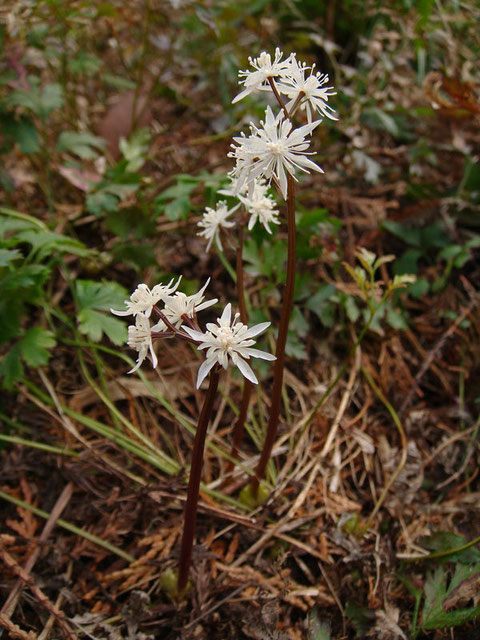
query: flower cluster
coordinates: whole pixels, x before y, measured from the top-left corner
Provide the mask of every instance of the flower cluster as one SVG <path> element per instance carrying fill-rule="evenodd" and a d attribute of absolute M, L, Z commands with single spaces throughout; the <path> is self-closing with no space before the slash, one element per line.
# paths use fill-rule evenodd
<path fill-rule="evenodd" d="M 140 284 L 125 303 L 127 310 L 110 310 L 113 314 L 121 316 L 134 315 L 136 324 L 128 326 L 128 346 L 137 351 L 138 355 L 137 363 L 128 373 L 132 373 L 140 367 L 146 356 L 150 352 L 153 367 L 156 368 L 158 362 L 153 347 L 153 338 L 166 337 L 174 335 L 174 329 L 178 329 L 182 323 L 189 319 L 196 322 L 196 313 L 217 303 L 218 299 L 204 301 L 204 292 L 209 283 L 209 278 L 206 283 L 195 295 L 187 296 L 182 292 L 176 291 L 181 278 L 172 286 L 173 280 L 167 285 L 158 284 L 150 290 L 146 284 Z M 153 309 L 160 318 L 156 324 L 152 324 L 150 318 Z"/>
<path fill-rule="evenodd" d="M 231 228 L 235 226 L 235 222 L 228 219 L 235 210 L 239 208 L 240 204 L 237 205 L 229 210 L 225 201 L 219 201 L 215 209 L 207 207 L 201 221 L 197 225 L 204 230 L 196 234 L 205 237 L 208 241 L 206 251 L 208 252 L 213 241 L 217 243 L 219 249 L 222 250 L 222 246 L 219 232 L 221 228 Z"/>
<path fill-rule="evenodd" d="M 233 139 L 232 150 L 228 155 L 235 160 L 235 166 L 230 173 L 231 185 L 229 189 L 220 190 L 219 194 L 237 197 L 249 216 L 247 229 L 251 230 L 258 220 L 270 234 L 270 224 L 279 224 L 278 215 L 274 199 L 268 193 L 269 183 L 274 182 L 283 198 L 287 199 L 288 175 L 296 179 L 295 172 L 299 170 L 307 173 L 311 171 L 324 172 L 309 156 L 314 154 L 309 150 L 311 133 L 322 122 L 322 118 L 314 119 L 315 114 L 336 120 L 335 110 L 328 104 L 328 98 L 337 94 L 329 84 L 329 75 L 316 72 L 314 64 L 310 66 L 297 60 L 295 52 L 283 60 L 283 53 L 277 47 L 273 60 L 269 53 L 263 52 L 256 58 L 248 58 L 253 70 L 239 71 L 239 82 L 244 88 L 233 100 L 234 104 L 254 92 L 274 91 L 281 108 L 276 115 L 269 105 L 265 113 L 265 118 L 258 126 L 250 122 L 250 135 L 243 133 Z M 232 227 L 236 223 L 228 218 L 239 206 L 228 209 L 226 202 L 221 200 L 215 209 L 207 208 L 199 225 L 202 230 L 197 234 L 208 239 L 207 252 L 215 239 L 221 250 L 220 231 Z M 302 126 L 295 128 L 291 119 L 299 108 L 305 110 L 307 123 Z"/>
<path fill-rule="evenodd" d="M 134 315 L 136 324 L 128 326 L 128 346 L 139 352 L 136 364 L 128 373 L 132 373 L 139 368 L 149 353 L 154 369 L 159 363 L 152 344 L 154 339 L 176 335 L 198 345 L 199 350 L 207 349 L 206 359 L 199 368 L 197 380 L 197 389 L 215 365 L 227 368 L 229 362 L 233 363 L 247 379 L 256 384 L 257 378 L 247 362 L 252 356 L 267 360 L 274 360 L 275 356 L 251 347 L 256 343 L 252 338 L 264 332 L 271 323 L 261 323 L 250 327 L 238 321 L 239 313 L 231 319 L 231 304 L 227 304 L 216 324 L 208 322 L 205 333 L 199 329 L 196 313 L 218 302 L 217 298 L 204 301 L 204 292 L 209 283 L 210 278 L 196 294 L 188 296 L 182 292 L 176 291 L 180 280 L 172 287 L 173 280 L 167 285 L 158 284 L 150 290 L 145 284 L 140 284 L 126 302 L 127 310 L 110 310 L 117 315 Z M 158 315 L 159 321 L 153 325 L 150 318 L 153 311 Z"/>
<path fill-rule="evenodd" d="M 237 102 L 255 91 L 271 90 L 270 78 L 276 80 L 276 88 L 279 94 L 287 96 L 291 101 L 285 106 L 288 111 L 301 105 L 307 110 L 308 123 L 312 118 L 312 109 L 333 120 L 337 120 L 334 110 L 327 104 L 329 96 L 337 95 L 332 86 L 325 86 L 329 81 L 329 76 L 315 71 L 315 65 L 309 66 L 305 63 L 298 63 L 295 53 L 291 53 L 289 57 L 282 61 L 283 53 L 277 48 L 275 52 L 275 58 L 272 64 L 270 53 L 263 52 L 255 59 L 249 58 L 250 64 L 255 70 L 239 71 L 239 83 L 244 85 L 244 89 L 234 98 L 233 103 Z"/>

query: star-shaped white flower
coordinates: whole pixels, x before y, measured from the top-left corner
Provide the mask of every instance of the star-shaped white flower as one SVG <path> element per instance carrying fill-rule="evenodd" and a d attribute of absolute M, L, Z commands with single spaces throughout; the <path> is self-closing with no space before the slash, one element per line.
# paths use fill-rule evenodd
<path fill-rule="evenodd" d="M 312 109 L 333 120 L 337 120 L 334 109 L 327 104 L 329 96 L 337 95 L 332 86 L 323 86 L 329 82 L 329 75 L 314 72 L 315 65 L 309 67 L 304 63 L 299 64 L 295 57 L 292 57 L 289 72 L 289 74 L 282 77 L 277 86 L 279 92 L 287 96 L 291 99 L 286 105 L 287 110 L 291 109 L 299 96 L 302 92 L 303 96 L 301 103 L 302 108 L 306 109 L 308 123 L 312 122 Z M 305 72 L 310 69 L 310 76 Z"/>
<path fill-rule="evenodd" d="M 150 290 L 146 284 L 140 284 L 131 295 L 129 301 L 124 301 L 128 309 L 121 311 L 110 309 L 111 313 L 120 316 L 137 315 L 141 314 L 148 318 L 151 314 L 153 307 L 160 301 L 165 299 L 173 293 L 179 285 L 181 279 L 181 275 L 176 283 L 172 287 L 173 278 L 168 285 L 157 284 Z"/>
<path fill-rule="evenodd" d="M 157 327 L 151 327 L 149 318 L 139 313 L 136 317 L 136 324 L 128 326 L 128 338 L 127 343 L 129 347 L 138 351 L 138 355 L 137 364 L 127 373 L 134 373 L 141 365 L 150 350 L 153 368 L 156 368 L 158 361 L 153 348 L 151 331 Z"/>
<path fill-rule="evenodd" d="M 268 184 L 267 186 L 262 178 L 261 180 L 255 180 L 252 193 L 248 195 L 238 195 L 239 199 L 245 207 L 247 212 L 250 216 L 248 224 L 248 230 L 252 229 L 258 220 L 263 225 L 267 232 L 271 234 L 270 224 L 280 225 L 278 218 L 279 211 L 275 208 L 276 204 L 274 199 L 268 192 Z"/>
<path fill-rule="evenodd" d="M 206 249 L 207 253 L 213 241 L 216 241 L 220 250 L 222 250 L 222 246 L 220 238 L 220 228 L 232 228 L 236 223 L 228 220 L 229 216 L 241 205 L 239 204 L 232 208 L 228 209 L 225 201 L 221 201 L 217 203 L 215 210 L 207 206 L 201 221 L 197 225 L 204 230 L 196 234 L 202 236 L 209 240 Z"/>
<path fill-rule="evenodd" d="M 231 171 L 231 176 L 237 179 L 237 189 L 241 189 L 244 183 L 248 184 L 250 193 L 255 179 L 263 177 L 270 181 L 273 177 L 278 185 L 285 200 L 287 196 L 287 172 L 294 177 L 295 169 L 299 169 L 309 174 L 309 169 L 323 173 L 322 169 L 306 156 L 313 154 L 307 151 L 310 143 L 306 138 L 320 122 L 319 120 L 294 129 L 290 120 L 285 118 L 282 111 L 275 117 L 270 107 L 267 106 L 265 120 L 260 129 L 251 123 L 251 136 L 242 135 L 233 139 L 237 146 L 232 145 L 233 151 L 228 154 L 236 159 L 236 167 Z"/>
<path fill-rule="evenodd" d="M 244 79 L 238 81 L 244 85 L 244 89 L 233 99 L 232 103 L 236 103 L 254 91 L 269 88 L 269 85 L 265 86 L 269 77 L 280 77 L 289 72 L 291 61 L 295 54 L 292 54 L 286 59 L 282 61 L 283 53 L 277 46 L 273 63 L 270 54 L 263 52 L 256 58 L 249 57 L 249 63 L 256 70 L 252 71 L 248 70 L 243 71 L 239 71 L 239 77 Z"/>
<path fill-rule="evenodd" d="M 197 312 L 207 308 L 218 302 L 218 299 L 212 299 L 203 302 L 204 296 L 204 292 L 210 281 L 209 277 L 204 286 L 195 294 L 188 296 L 182 292 L 178 291 L 172 296 L 169 296 L 165 301 L 165 306 L 162 311 L 172 325 L 179 328 L 186 317 L 193 318 Z M 166 330 L 166 326 L 161 320 L 159 324 L 164 326 Z"/>
<path fill-rule="evenodd" d="M 270 361 L 277 359 L 273 355 L 251 347 L 255 342 L 252 338 L 264 332 L 270 324 L 269 322 L 261 323 L 250 327 L 238 321 L 239 314 L 236 314 L 232 321 L 231 314 L 231 304 L 227 304 L 220 318 L 217 319 L 217 324 L 211 323 L 206 324 L 207 331 L 203 333 L 184 325 L 182 327 L 194 340 L 200 343 L 198 349 L 207 349 L 206 359 L 199 368 L 197 379 L 197 389 L 199 387 L 212 368 L 217 364 L 226 369 L 230 360 L 251 383 L 257 384 L 258 380 L 246 360 L 255 357 Z"/>

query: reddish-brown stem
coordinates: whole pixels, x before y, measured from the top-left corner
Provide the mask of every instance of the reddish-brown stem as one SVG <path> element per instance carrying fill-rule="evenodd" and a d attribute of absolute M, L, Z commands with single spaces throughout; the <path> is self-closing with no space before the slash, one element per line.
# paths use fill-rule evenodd
<path fill-rule="evenodd" d="M 245 222 L 239 225 L 238 238 L 238 244 L 236 256 L 236 278 L 237 294 L 241 323 L 248 324 L 245 296 L 244 283 L 243 256 L 244 230 Z M 239 449 L 243 436 L 245 423 L 251 396 L 254 384 L 244 378 L 243 392 L 239 415 L 235 426 L 232 447 L 230 454 L 232 458 L 237 458 Z M 230 460 L 227 462 L 226 473 L 230 473 L 234 467 L 234 462 Z"/>
<path fill-rule="evenodd" d="M 294 178 L 287 173 L 288 184 L 287 197 L 287 216 L 288 238 L 287 271 L 282 310 L 276 346 L 276 359 L 274 366 L 272 397 L 270 413 L 265 441 L 260 456 L 255 473 L 251 481 L 252 495 L 257 495 L 260 482 L 264 475 L 274 444 L 277 432 L 281 404 L 286 342 L 293 301 L 296 266 L 296 232 L 295 209 L 295 185 Z"/>
<path fill-rule="evenodd" d="M 267 77 L 268 81 L 273 92 L 279 104 L 284 112 L 286 118 L 290 119 L 290 116 L 285 104 L 277 89 L 275 82 L 273 77 Z"/>
<path fill-rule="evenodd" d="M 192 460 L 185 508 L 184 523 L 180 554 L 177 587 L 178 595 L 182 594 L 187 585 L 191 561 L 197 513 L 199 491 L 204 451 L 207 429 L 211 416 L 219 379 L 219 367 L 215 366 L 210 373 L 208 389 L 199 418 L 193 447 Z"/>

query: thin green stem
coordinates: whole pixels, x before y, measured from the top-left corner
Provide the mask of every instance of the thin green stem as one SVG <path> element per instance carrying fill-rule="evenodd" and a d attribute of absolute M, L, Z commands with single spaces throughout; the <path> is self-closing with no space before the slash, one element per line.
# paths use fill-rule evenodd
<path fill-rule="evenodd" d="M 251 481 L 251 490 L 253 495 L 257 496 L 260 482 L 264 475 L 273 447 L 278 427 L 282 394 L 285 354 L 289 323 L 293 305 L 296 265 L 296 231 L 295 208 L 295 185 L 294 178 L 287 173 L 288 186 L 287 191 L 287 217 L 288 239 L 287 271 L 283 302 L 276 347 L 271 407 L 266 436 L 254 476 Z"/>
<path fill-rule="evenodd" d="M 192 460 L 185 509 L 184 526 L 181 544 L 177 589 L 179 595 L 183 593 L 187 585 L 191 560 L 197 513 L 201 474 L 203 463 L 203 458 L 207 429 L 211 416 L 219 379 L 219 367 L 215 365 L 210 374 L 209 385 L 199 419 L 193 447 Z"/>

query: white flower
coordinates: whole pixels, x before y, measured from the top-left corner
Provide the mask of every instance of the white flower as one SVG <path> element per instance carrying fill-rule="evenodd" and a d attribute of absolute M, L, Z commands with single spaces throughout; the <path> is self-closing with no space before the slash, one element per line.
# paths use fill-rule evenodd
<path fill-rule="evenodd" d="M 127 343 L 129 347 L 138 351 L 138 355 L 137 364 L 127 373 L 133 373 L 139 368 L 149 351 L 151 355 L 153 368 L 156 368 L 158 362 L 153 347 L 150 323 L 150 321 L 146 316 L 139 313 L 136 317 L 136 324 L 128 326 L 128 338 Z"/>
<path fill-rule="evenodd" d="M 269 88 L 269 85 L 265 86 L 269 77 L 275 77 L 282 76 L 289 72 L 291 61 L 295 54 L 291 54 L 287 59 L 282 61 L 283 52 L 277 47 L 275 51 L 275 57 L 273 63 L 270 54 L 263 52 L 256 58 L 249 57 L 249 63 L 256 71 L 239 71 L 239 77 L 244 78 L 238 82 L 244 85 L 244 90 L 233 99 L 232 103 L 236 103 L 254 91 L 265 88 Z"/>
<path fill-rule="evenodd" d="M 250 216 L 248 224 L 248 230 L 252 229 L 258 220 L 264 227 L 268 233 L 272 233 L 269 224 L 280 224 L 278 217 L 279 211 L 275 208 L 276 204 L 272 196 L 268 192 L 268 187 L 263 180 L 255 180 L 251 195 L 239 195 L 238 197 L 245 207 Z"/>
<path fill-rule="evenodd" d="M 295 57 L 292 56 L 289 74 L 284 76 L 280 81 L 277 86 L 279 92 L 287 96 L 291 99 L 286 105 L 287 111 L 292 107 L 301 93 L 304 95 L 301 102 L 301 106 L 306 109 L 308 123 L 312 122 L 312 109 L 333 120 L 337 120 L 334 109 L 327 104 L 328 98 L 336 94 L 331 86 L 324 86 L 329 80 L 329 76 L 318 72 L 314 73 L 315 64 L 311 67 L 307 67 L 305 63 L 299 64 Z M 310 75 L 306 76 L 306 70 L 311 69 Z"/>
<path fill-rule="evenodd" d="M 203 230 L 196 235 L 205 237 L 208 241 L 206 251 L 208 251 L 214 239 L 215 239 L 221 251 L 222 247 L 219 233 L 221 228 L 229 228 L 234 227 L 235 223 L 226 219 L 241 205 L 237 205 L 231 209 L 228 209 L 225 201 L 219 201 L 214 209 L 207 207 L 201 221 L 197 225 L 205 230 Z"/>
<path fill-rule="evenodd" d="M 252 357 L 256 357 L 270 361 L 277 359 L 272 354 L 256 349 L 249 348 L 256 342 L 252 338 L 264 332 L 270 324 L 269 322 L 261 323 L 248 328 L 245 324 L 238 322 L 239 313 L 235 315 L 232 322 L 231 315 L 231 304 L 227 304 L 221 317 L 216 320 L 218 324 L 210 323 L 206 325 L 207 331 L 203 333 L 192 329 L 184 325 L 182 327 L 195 341 L 200 342 L 198 350 L 207 349 L 205 362 L 199 368 L 197 379 L 197 389 L 199 387 L 212 368 L 217 364 L 221 365 L 226 370 L 229 359 L 237 366 L 243 375 L 254 384 L 258 383 L 256 376 L 246 361 Z"/>
<path fill-rule="evenodd" d="M 163 300 L 173 293 L 177 288 L 181 279 L 181 275 L 176 284 L 172 286 L 173 280 L 167 285 L 157 284 L 150 290 L 146 284 L 140 284 L 131 295 L 129 301 L 124 301 L 128 308 L 123 311 L 118 311 L 110 308 L 111 313 L 120 316 L 137 315 L 141 314 L 148 318 L 151 314 L 154 305 Z"/>
<path fill-rule="evenodd" d="M 224 189 L 218 190 L 218 194 L 224 195 L 232 197 L 237 197 L 240 195 L 245 195 L 247 192 L 247 185 L 244 183 L 242 187 L 238 188 L 238 179 L 231 177 L 230 185 Z"/>
<path fill-rule="evenodd" d="M 250 191 L 256 178 L 264 177 L 268 180 L 275 179 L 284 198 L 287 198 L 287 180 L 286 171 L 294 177 L 295 167 L 307 173 L 309 168 L 322 173 L 322 169 L 306 156 L 313 154 L 308 152 L 309 142 L 305 139 L 321 121 L 319 120 L 294 129 L 290 119 L 285 119 L 282 111 L 275 117 L 270 107 L 267 107 L 265 122 L 261 122 L 262 128 L 257 128 L 252 122 L 250 137 L 243 135 L 234 139 L 238 146 L 232 145 L 233 149 L 228 156 L 236 158 L 236 166 L 231 173 L 232 177 L 237 178 L 237 189 L 241 188 L 244 182 L 248 183 Z"/>
<path fill-rule="evenodd" d="M 203 294 L 210 281 L 210 277 L 205 284 L 195 295 L 188 296 L 182 292 L 177 291 L 173 296 L 168 297 L 165 301 L 165 307 L 162 311 L 171 324 L 178 329 L 186 317 L 193 318 L 198 311 L 208 308 L 218 302 L 217 298 L 203 302 L 204 296 Z M 166 328 L 166 326 L 161 320 L 158 324 Z M 164 328 L 157 327 L 157 330 L 165 330 Z"/>

